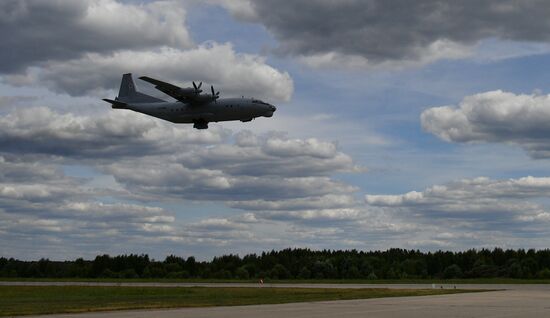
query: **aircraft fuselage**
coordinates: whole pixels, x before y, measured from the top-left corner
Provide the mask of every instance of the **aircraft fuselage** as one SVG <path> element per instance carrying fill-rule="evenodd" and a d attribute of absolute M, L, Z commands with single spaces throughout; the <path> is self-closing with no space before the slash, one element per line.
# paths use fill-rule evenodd
<path fill-rule="evenodd" d="M 183 88 L 149 77 L 143 76 L 139 78 L 155 85 L 155 88 L 177 100 L 172 103 L 137 91 L 131 73 L 126 73 L 122 78 L 118 96 L 114 99 L 102 99 L 117 109 L 128 109 L 175 123 L 193 123 L 196 129 L 207 129 L 209 122 L 231 121 L 238 120 L 245 122 L 258 117 L 272 117 L 277 108 L 270 104 L 254 98 L 219 98 L 219 92 L 215 92 L 214 88 L 211 84 L 211 94 L 201 94 L 202 81 L 197 85 L 193 81 L 193 88 Z"/>
<path fill-rule="evenodd" d="M 127 107 L 117 107 L 131 110 L 166 120 L 175 123 L 215 122 L 236 120 L 245 121 L 249 121 L 258 117 L 272 117 L 276 108 L 272 105 L 253 98 L 225 98 L 203 104 L 196 105 L 179 102 L 164 102 L 142 103 L 127 103 Z"/>

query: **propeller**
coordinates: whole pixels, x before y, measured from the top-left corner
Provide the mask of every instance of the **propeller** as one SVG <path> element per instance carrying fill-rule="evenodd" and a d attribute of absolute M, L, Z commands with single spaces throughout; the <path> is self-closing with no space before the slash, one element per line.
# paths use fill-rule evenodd
<path fill-rule="evenodd" d="M 213 100 L 216 101 L 219 97 L 220 92 L 219 91 L 217 92 L 216 93 L 213 87 L 213 85 L 211 85 L 211 91 Z"/>
<path fill-rule="evenodd" d="M 192 82 L 194 88 L 197 93 L 199 93 L 203 91 L 199 89 L 201 88 L 202 85 L 202 82 L 201 82 L 197 85 L 196 86 L 195 82 Z"/>

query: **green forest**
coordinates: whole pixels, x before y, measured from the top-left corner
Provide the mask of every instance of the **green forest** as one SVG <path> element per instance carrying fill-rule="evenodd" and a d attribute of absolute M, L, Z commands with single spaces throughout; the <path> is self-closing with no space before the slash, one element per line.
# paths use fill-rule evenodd
<path fill-rule="evenodd" d="M 155 260 L 144 254 L 140 255 L 135 254 L 114 256 L 101 255 L 92 260 L 77 259 L 73 261 L 55 261 L 44 259 L 33 261 L 23 261 L 4 257 L 0 258 L 0 277 L 39 278 L 159 278 L 182 279 L 354 279 L 374 280 L 379 279 L 418 279 L 495 278 L 550 279 L 550 249 L 538 250 L 531 249 L 505 250 L 497 248 L 455 252 L 446 251 L 428 252 L 421 252 L 417 250 L 391 249 L 384 251 L 331 250 L 287 249 L 243 256 L 235 255 L 227 255 L 215 257 L 210 261 L 198 261 L 192 256 L 187 258 L 171 255 L 162 260 Z"/>

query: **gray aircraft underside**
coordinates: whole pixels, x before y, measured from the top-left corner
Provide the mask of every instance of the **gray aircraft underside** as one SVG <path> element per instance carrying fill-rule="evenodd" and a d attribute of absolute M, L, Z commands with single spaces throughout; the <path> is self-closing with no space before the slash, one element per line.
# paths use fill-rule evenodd
<path fill-rule="evenodd" d="M 201 94 L 201 82 L 198 86 L 194 83 L 192 88 L 181 88 L 171 84 L 147 77 L 139 77 L 145 81 L 154 84 L 157 89 L 178 100 L 174 102 L 169 102 L 138 92 L 135 87 L 131 74 L 124 74 L 118 96 L 115 100 L 105 99 L 103 100 L 112 104 L 113 109 L 128 109 L 175 123 L 193 123 L 196 129 L 207 129 L 209 122 L 231 121 L 236 120 L 246 122 L 258 117 L 272 117 L 277 107 L 254 98 L 219 98 L 219 92 L 215 93 L 213 87 L 211 87 L 212 94 Z"/>

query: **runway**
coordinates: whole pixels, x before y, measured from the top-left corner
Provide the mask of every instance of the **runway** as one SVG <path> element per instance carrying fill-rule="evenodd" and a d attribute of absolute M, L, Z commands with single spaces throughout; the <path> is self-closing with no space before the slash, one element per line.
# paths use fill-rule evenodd
<path fill-rule="evenodd" d="M 447 317 L 550 317 L 550 293 L 546 290 L 504 290 L 500 291 L 434 296 L 386 298 L 362 300 L 333 301 L 285 304 L 275 305 L 261 305 L 226 307 L 192 308 L 161 310 L 142 310 L 39 316 L 33 317 L 80 318 L 110 318 L 114 317 L 131 318 L 143 318 L 148 317 L 171 318 L 181 317 L 192 318 L 208 318 L 212 317 L 241 318 L 264 317 L 268 318 L 289 317 L 303 318 L 316 317 L 330 317 L 357 318 L 362 317 L 393 318 L 408 317 L 406 318 Z"/>

